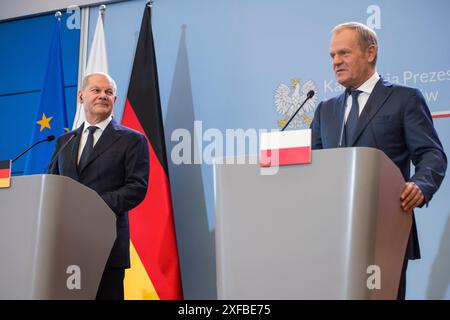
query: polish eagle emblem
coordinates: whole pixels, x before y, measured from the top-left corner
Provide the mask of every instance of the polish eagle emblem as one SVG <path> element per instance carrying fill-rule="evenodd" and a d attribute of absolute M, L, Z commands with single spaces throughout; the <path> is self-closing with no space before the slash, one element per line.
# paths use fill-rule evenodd
<path fill-rule="evenodd" d="M 291 80 L 291 87 L 282 83 L 276 88 L 274 96 L 276 111 L 284 117 L 276 122 L 281 129 L 286 124 L 289 119 L 300 106 L 307 97 L 307 93 L 311 90 L 316 91 L 316 86 L 312 80 L 308 81 L 301 86 L 298 77 Z M 317 99 L 317 95 L 315 95 L 310 99 L 309 99 L 295 117 L 289 124 L 289 128 L 308 127 L 311 123 L 314 116 L 310 113 L 315 110 Z"/>

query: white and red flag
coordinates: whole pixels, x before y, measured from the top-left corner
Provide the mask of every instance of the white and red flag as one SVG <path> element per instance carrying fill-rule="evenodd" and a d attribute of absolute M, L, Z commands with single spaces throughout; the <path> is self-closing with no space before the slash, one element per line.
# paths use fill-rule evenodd
<path fill-rule="evenodd" d="M 260 141 L 260 166 L 265 167 L 311 163 L 311 129 L 283 131 L 262 133 Z"/>

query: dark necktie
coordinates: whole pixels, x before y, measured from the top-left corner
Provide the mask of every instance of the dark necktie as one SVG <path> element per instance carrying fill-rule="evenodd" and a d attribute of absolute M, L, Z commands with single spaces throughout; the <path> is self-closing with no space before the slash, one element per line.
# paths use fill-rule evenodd
<path fill-rule="evenodd" d="M 357 90 L 353 90 L 351 91 L 352 101 L 352 106 L 346 122 L 345 130 L 346 136 L 345 135 L 346 141 L 346 146 L 350 146 L 351 143 L 357 127 L 359 115 L 359 104 L 357 99 L 361 91 Z"/>
<path fill-rule="evenodd" d="M 90 126 L 87 128 L 89 132 L 87 140 L 81 155 L 78 167 L 80 171 L 82 169 L 83 169 L 86 164 L 90 154 L 93 148 L 94 136 L 94 132 L 99 128 L 95 126 Z"/>

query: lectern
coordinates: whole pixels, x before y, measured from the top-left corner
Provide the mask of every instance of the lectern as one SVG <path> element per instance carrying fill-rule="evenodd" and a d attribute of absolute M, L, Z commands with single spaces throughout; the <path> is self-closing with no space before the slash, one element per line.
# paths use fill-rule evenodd
<path fill-rule="evenodd" d="M 312 152 L 312 164 L 279 167 L 277 173 L 271 168 L 261 168 L 254 157 L 217 159 L 214 170 L 216 210 L 216 258 L 218 299 L 396 299 L 402 265 L 412 221 L 411 213 L 402 212 L 399 197 L 405 181 L 397 167 L 382 151 L 369 148 L 340 148 Z"/>
<path fill-rule="evenodd" d="M 94 299 L 107 260 L 115 239 L 115 215 L 96 192 L 67 177 L 52 175 L 32 175 L 12 178 L 10 189 L 0 189 L 0 299 Z"/>

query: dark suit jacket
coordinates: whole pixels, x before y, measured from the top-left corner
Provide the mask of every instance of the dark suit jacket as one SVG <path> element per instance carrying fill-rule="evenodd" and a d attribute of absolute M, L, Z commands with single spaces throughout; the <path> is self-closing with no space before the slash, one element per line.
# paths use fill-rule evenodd
<path fill-rule="evenodd" d="M 135 131 L 120 125 L 113 119 L 107 126 L 94 147 L 86 165 L 79 173 L 77 166 L 77 156 L 83 125 L 76 130 L 77 134 L 64 148 L 58 156 L 53 166 L 49 169 L 49 173 L 67 176 L 96 191 L 116 215 L 116 228 L 117 236 L 107 263 L 108 267 L 130 268 L 129 249 L 129 230 L 128 211 L 136 206 L 144 199 L 146 194 L 149 174 L 149 153 L 147 141 L 143 135 Z M 58 139 L 52 159 L 73 134 L 73 132 L 69 132 Z"/>
<path fill-rule="evenodd" d="M 349 147 L 355 147 L 362 146 L 375 148 L 381 150 L 398 166 L 405 180 L 415 182 L 423 193 L 427 204 L 440 185 L 444 177 L 447 165 L 447 160 L 441 143 L 434 128 L 430 112 L 422 95 L 419 90 L 389 83 L 381 78 L 375 86 L 360 116 L 357 129 L 352 141 L 347 142 Z M 345 101 L 346 95 L 344 93 L 336 97 L 320 103 L 317 108 L 311 125 L 312 131 L 312 149 L 335 148 L 341 146 L 341 140 L 344 122 Z M 414 217 L 410 240 L 408 244 L 407 257 L 411 259 L 420 258 L 420 253 Z M 413 176 L 410 175 L 410 168 L 411 160 L 415 167 L 415 172 Z"/>

